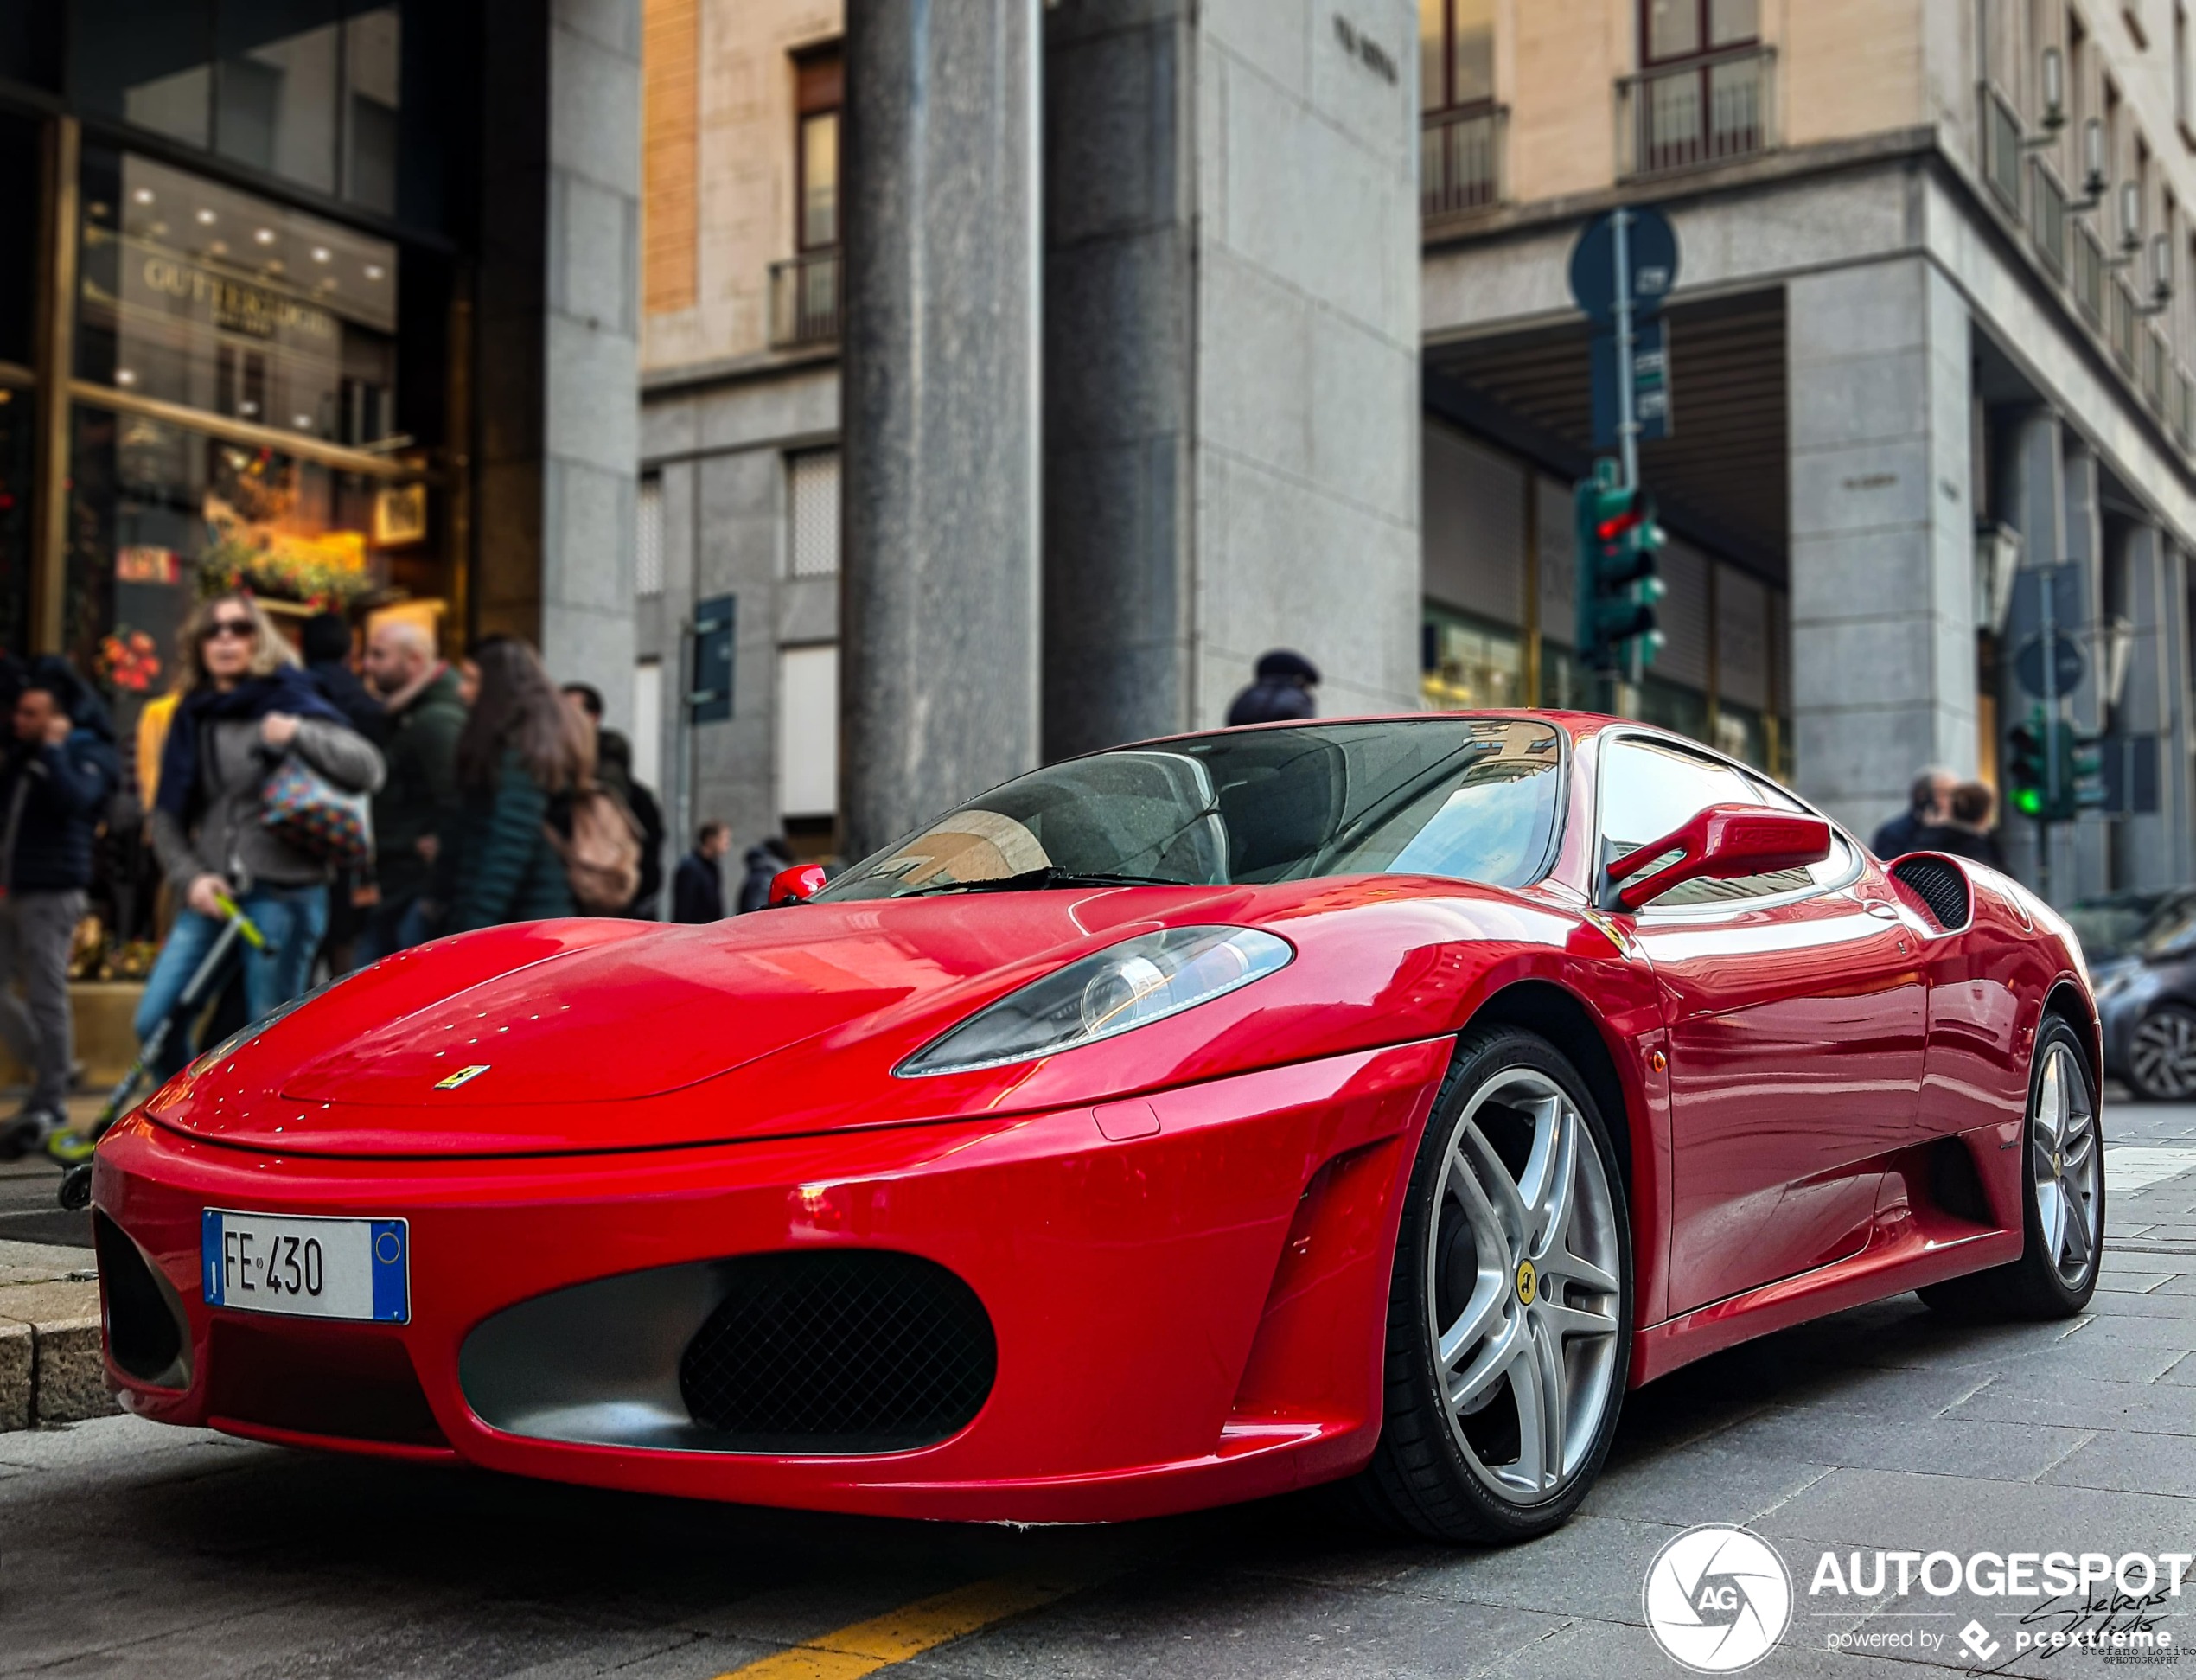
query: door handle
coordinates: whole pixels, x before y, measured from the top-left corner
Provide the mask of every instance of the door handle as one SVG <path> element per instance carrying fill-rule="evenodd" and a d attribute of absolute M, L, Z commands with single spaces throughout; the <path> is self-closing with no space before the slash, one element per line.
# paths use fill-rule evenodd
<path fill-rule="evenodd" d="M 1884 920 L 1896 922 L 1901 919 L 1900 910 L 1895 906 L 1883 903 L 1873 902 L 1863 906 L 1867 914 Z"/>

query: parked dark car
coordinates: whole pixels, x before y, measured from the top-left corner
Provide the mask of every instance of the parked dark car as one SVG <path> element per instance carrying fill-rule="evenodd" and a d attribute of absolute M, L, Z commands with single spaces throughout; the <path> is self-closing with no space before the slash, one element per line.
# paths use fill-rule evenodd
<path fill-rule="evenodd" d="M 2196 1099 L 2196 890 L 2179 889 L 2151 895 L 2123 895 L 2075 907 L 2067 916 L 2082 937 L 2101 1019 L 2107 1074 L 2121 1080 L 2139 1097 L 2160 1102 Z"/>

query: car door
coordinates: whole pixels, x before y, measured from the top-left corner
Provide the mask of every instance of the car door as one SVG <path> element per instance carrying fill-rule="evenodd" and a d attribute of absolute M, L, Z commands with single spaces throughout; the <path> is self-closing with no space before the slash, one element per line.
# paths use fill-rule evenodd
<path fill-rule="evenodd" d="M 1669 1311 L 1681 1313 L 1831 1262 L 1859 1250 L 1868 1237 L 1881 1175 L 1873 1159 L 1913 1139 L 1926 1039 L 1926 988 L 1917 938 L 1880 876 L 1835 828 L 1830 858 L 1804 871 L 1682 884 L 1629 918 L 1656 974 L 1667 1032 L 1674 1153 Z M 1711 803 L 1798 803 L 1727 763 L 1662 738 L 1631 735 L 1614 738 L 1601 751 L 1597 809 L 1602 864 L 1669 833 Z"/>

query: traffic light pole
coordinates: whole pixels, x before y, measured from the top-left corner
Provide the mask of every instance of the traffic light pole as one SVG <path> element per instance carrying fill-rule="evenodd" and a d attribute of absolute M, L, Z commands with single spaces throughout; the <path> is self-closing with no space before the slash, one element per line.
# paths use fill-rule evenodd
<path fill-rule="evenodd" d="M 1614 277 L 1613 309 L 1617 362 L 1618 437 L 1623 488 L 1630 491 L 1639 487 L 1637 451 L 1639 426 L 1636 415 L 1634 307 L 1631 284 L 1630 235 L 1633 213 L 1621 205 L 1611 214 Z M 1644 682 L 1644 660 L 1642 647 L 1635 641 L 1630 651 L 1628 676 L 1635 691 Z M 1611 671 L 1611 709 L 1617 712 L 1623 706 L 1617 673 Z"/>

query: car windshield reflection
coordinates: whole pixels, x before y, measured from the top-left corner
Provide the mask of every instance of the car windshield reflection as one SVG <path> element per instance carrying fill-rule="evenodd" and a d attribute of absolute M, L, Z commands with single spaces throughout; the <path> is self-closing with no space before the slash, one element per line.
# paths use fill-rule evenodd
<path fill-rule="evenodd" d="M 1265 884 L 1327 876 L 1380 872 L 1428 874 L 1503 886 L 1523 885 L 1541 873 L 1561 807 L 1561 735 L 1533 719 L 1435 719 L 1232 731 L 1090 755 L 1041 770 L 1004 784 L 862 862 L 817 896 L 828 901 L 1085 885 Z"/>

